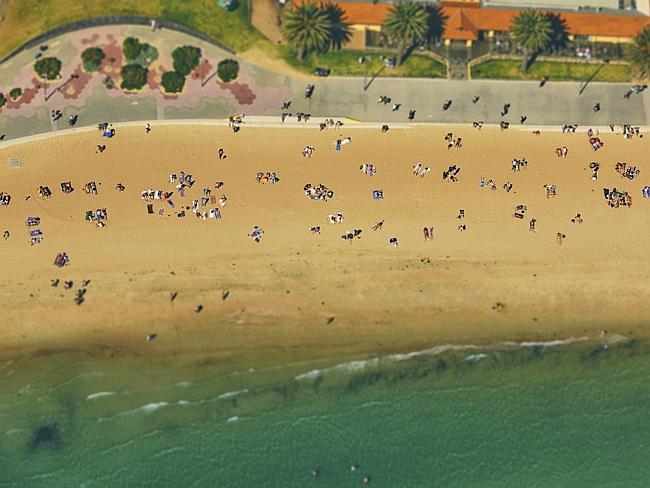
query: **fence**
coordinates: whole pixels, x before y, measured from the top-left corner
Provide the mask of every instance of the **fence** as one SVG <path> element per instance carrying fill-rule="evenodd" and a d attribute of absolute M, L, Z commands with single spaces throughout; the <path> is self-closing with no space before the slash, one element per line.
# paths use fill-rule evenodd
<path fill-rule="evenodd" d="M 234 55 L 235 51 L 207 35 L 185 25 L 172 21 L 156 19 L 140 16 L 107 16 L 105 17 L 96 17 L 62 25 L 44 33 L 24 43 L 0 60 L 0 64 L 4 63 L 12 58 L 24 50 L 30 49 L 63 34 L 86 28 L 103 26 L 108 25 L 151 25 L 152 20 L 155 20 L 159 27 L 184 33 L 207 42 L 228 52 Z"/>

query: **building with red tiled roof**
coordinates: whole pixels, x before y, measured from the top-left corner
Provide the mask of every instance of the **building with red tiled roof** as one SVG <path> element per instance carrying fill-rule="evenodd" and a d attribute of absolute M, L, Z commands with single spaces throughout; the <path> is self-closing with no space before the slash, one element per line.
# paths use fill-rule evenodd
<path fill-rule="evenodd" d="M 454 40 L 464 41 L 469 44 L 484 37 L 493 37 L 495 33 L 508 31 L 513 19 L 522 11 L 518 9 L 494 8 L 482 8 L 473 0 L 465 0 L 472 6 L 467 6 L 460 0 L 444 2 L 441 10 L 444 18 L 443 40 L 448 43 Z M 556 13 L 565 23 L 568 37 L 581 36 L 592 42 L 604 42 L 619 43 L 632 42 L 633 38 L 646 27 L 650 26 L 650 17 L 638 15 L 616 15 L 597 13 L 571 12 L 557 11 Z M 347 14 L 346 21 L 351 24 L 358 43 L 364 35 L 358 35 L 367 31 L 379 31 L 391 8 L 390 4 L 376 4 L 360 2 L 337 2 Z M 357 45 L 353 47 L 364 47 Z"/>

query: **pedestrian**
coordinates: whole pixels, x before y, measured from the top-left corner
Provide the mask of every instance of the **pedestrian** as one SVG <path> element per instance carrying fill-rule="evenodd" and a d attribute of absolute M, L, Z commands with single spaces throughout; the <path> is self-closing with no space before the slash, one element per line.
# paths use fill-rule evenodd
<path fill-rule="evenodd" d="M 151 127 L 150 123 L 147 123 L 145 127 L 145 131 L 147 134 L 151 131 Z"/>
<path fill-rule="evenodd" d="M 393 112 L 398 111 L 401 106 L 401 104 L 399 104 L 395 103 L 394 105 L 393 103 L 392 110 Z"/>
<path fill-rule="evenodd" d="M 474 96 L 472 99 L 472 103 L 475 104 L 479 101 L 480 97 L 481 96 Z"/>
<path fill-rule="evenodd" d="M 408 120 L 412 121 L 413 120 L 414 120 L 416 114 L 416 110 L 409 110 Z"/>
<path fill-rule="evenodd" d="M 524 124 L 526 122 L 527 118 L 527 116 L 525 115 L 521 115 L 520 118 L 520 124 Z"/>
<path fill-rule="evenodd" d="M 9 230 L 5 230 L 3 233 L 3 237 L 5 241 L 6 240 L 10 237 L 10 233 Z"/>
<path fill-rule="evenodd" d="M 601 108 L 600 103 L 595 103 L 592 108 L 593 108 L 594 113 L 599 112 Z"/>

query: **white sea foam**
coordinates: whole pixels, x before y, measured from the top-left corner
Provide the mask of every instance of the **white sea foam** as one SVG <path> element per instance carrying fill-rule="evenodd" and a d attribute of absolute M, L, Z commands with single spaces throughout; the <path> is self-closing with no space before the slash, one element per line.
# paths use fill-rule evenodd
<path fill-rule="evenodd" d="M 314 379 L 320 376 L 324 373 L 325 370 L 316 369 L 296 376 L 294 379 L 297 381 L 303 380 Z"/>
<path fill-rule="evenodd" d="M 228 392 L 218 395 L 217 399 L 225 399 L 234 397 L 248 392 L 250 390 L 246 389 L 241 389 L 243 390 L 239 390 Z"/>
<path fill-rule="evenodd" d="M 99 392 L 91 394 L 86 397 L 86 400 L 92 400 L 103 397 L 107 396 L 111 396 L 116 394 L 116 393 L 111 391 L 109 392 Z"/>
<path fill-rule="evenodd" d="M 370 367 L 377 367 L 381 362 L 390 361 L 403 361 L 422 356 L 433 356 L 452 351 L 499 350 L 505 348 L 519 348 L 539 347 L 548 348 L 572 344 L 578 342 L 582 342 L 590 340 L 592 338 L 584 337 L 571 337 L 563 340 L 541 341 L 507 342 L 500 343 L 493 346 L 482 346 L 470 344 L 451 344 L 436 346 L 432 348 L 416 351 L 373 358 L 365 360 L 360 360 L 343 363 L 329 368 L 317 369 L 306 372 L 295 376 L 294 381 L 308 380 L 312 380 L 334 371 L 354 372 Z M 486 353 L 478 353 L 468 355 L 464 360 L 471 361 L 479 361 L 487 357 Z M 627 339 L 620 336 L 615 337 L 613 335 L 609 342 L 615 342 L 622 341 Z"/>
<path fill-rule="evenodd" d="M 483 353 L 479 353 L 477 354 L 472 354 L 465 357 L 465 361 L 473 362 L 477 362 L 487 357 L 487 354 Z"/>
<path fill-rule="evenodd" d="M 4 433 L 5 435 L 9 435 L 18 434 L 18 433 L 27 431 L 27 429 L 23 428 L 13 428 L 6 430 Z"/>
<path fill-rule="evenodd" d="M 186 405 L 190 405 L 190 402 L 186 400 L 180 400 L 176 403 L 179 405 L 185 406 Z"/>
<path fill-rule="evenodd" d="M 240 420 L 240 417 L 238 416 L 232 416 L 227 419 L 227 422 L 234 422 Z"/>
<path fill-rule="evenodd" d="M 169 405 L 169 403 L 164 401 L 161 402 L 153 403 L 146 404 L 135 411 L 140 410 L 146 412 L 146 413 L 150 413 L 168 405 Z"/>
<path fill-rule="evenodd" d="M 175 384 L 175 386 L 181 387 L 184 388 L 188 388 L 192 386 L 194 384 L 191 382 L 183 381 L 185 382 L 180 382 Z"/>
<path fill-rule="evenodd" d="M 401 361 L 411 359 L 420 356 L 430 356 L 437 355 L 449 351 L 460 351 L 472 349 L 476 349 L 479 347 L 471 344 L 465 345 L 458 345 L 451 344 L 447 345 L 443 345 L 424 350 L 410 352 L 410 353 L 388 355 L 386 359 L 397 361 Z"/>
<path fill-rule="evenodd" d="M 563 340 L 541 341 L 521 342 L 519 343 L 507 342 L 503 345 L 525 347 L 554 347 L 573 344 L 573 343 L 586 341 L 590 338 L 582 336 L 584 337 L 571 337 Z"/>

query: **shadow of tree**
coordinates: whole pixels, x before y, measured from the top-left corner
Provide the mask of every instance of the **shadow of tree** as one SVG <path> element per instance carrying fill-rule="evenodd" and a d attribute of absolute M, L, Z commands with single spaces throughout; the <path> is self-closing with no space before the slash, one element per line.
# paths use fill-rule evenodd
<path fill-rule="evenodd" d="M 331 47 L 334 49 L 339 49 L 351 39 L 351 32 L 349 24 L 346 21 L 346 15 L 343 9 L 337 4 L 331 2 L 327 2 L 320 5 L 322 10 L 326 11 L 331 24 Z"/>
<path fill-rule="evenodd" d="M 426 38 L 426 42 L 429 44 L 439 41 L 442 37 L 449 17 L 444 14 L 440 5 L 438 4 L 432 5 L 428 4 L 425 8 L 427 16 L 427 22 L 428 28 Z"/>
<path fill-rule="evenodd" d="M 551 26 L 551 32 L 549 42 L 547 49 L 554 52 L 566 47 L 568 40 L 567 25 L 565 20 L 559 13 L 549 12 L 547 16 Z"/>

